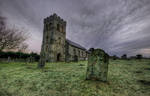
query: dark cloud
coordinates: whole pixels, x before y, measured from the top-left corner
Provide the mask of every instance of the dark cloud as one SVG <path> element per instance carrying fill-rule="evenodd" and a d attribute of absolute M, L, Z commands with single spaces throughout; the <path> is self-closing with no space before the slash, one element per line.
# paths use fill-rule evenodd
<path fill-rule="evenodd" d="M 146 56 L 150 55 L 150 52 L 146 51 L 150 49 L 150 31 L 150 0 L 12 0 L 4 0 L 0 2 L 1 2 L 0 11 L 3 16 L 7 17 L 9 22 L 18 26 L 22 27 L 22 26 L 29 30 L 32 36 L 32 38 L 27 42 L 30 43 L 30 48 L 34 50 L 39 51 L 40 47 L 39 41 L 40 43 L 42 39 L 43 22 L 43 18 L 47 17 L 55 12 L 67 21 L 67 38 L 68 38 L 86 47 L 87 49 L 91 47 L 101 48 L 109 52 L 107 53 L 120 55 L 124 53 L 128 53 L 129 55 L 133 55 L 138 53 L 142 53 L 146 55 Z"/>

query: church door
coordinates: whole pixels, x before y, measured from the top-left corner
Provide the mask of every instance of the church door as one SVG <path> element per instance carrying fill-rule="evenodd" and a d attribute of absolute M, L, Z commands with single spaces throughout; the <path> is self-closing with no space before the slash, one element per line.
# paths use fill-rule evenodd
<path fill-rule="evenodd" d="M 57 61 L 61 61 L 60 58 L 61 58 L 61 54 L 59 54 L 61 53 L 57 54 Z"/>

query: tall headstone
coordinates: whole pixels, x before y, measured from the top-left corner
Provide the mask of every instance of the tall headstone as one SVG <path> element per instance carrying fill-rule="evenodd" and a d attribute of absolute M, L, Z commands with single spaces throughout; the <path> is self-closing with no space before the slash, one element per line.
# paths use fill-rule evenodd
<path fill-rule="evenodd" d="M 9 56 L 7 60 L 9 63 L 11 60 L 11 58 Z"/>
<path fill-rule="evenodd" d="M 92 80 L 105 81 L 103 82 L 107 81 L 108 68 L 109 60 L 109 55 L 102 50 L 100 49 L 92 49 L 90 52 L 89 58 L 88 59 L 88 63 L 86 77 L 87 80 Z"/>
<path fill-rule="evenodd" d="M 35 58 L 31 56 L 28 58 L 28 63 L 32 63 L 35 62 Z"/>
<path fill-rule="evenodd" d="M 40 58 L 38 65 L 38 68 L 43 68 L 45 65 L 46 61 L 45 52 L 41 52 L 40 55 L 41 55 Z M 41 51 L 42 51 L 42 50 L 41 49 Z M 44 50 L 43 49 L 43 51 L 44 51 Z"/>

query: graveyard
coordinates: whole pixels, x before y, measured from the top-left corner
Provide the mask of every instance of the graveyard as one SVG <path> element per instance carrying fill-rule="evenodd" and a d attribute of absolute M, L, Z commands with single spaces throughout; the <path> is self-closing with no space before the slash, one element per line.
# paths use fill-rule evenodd
<path fill-rule="evenodd" d="M 150 60 L 148 60 L 144 59 L 140 61 L 138 60 L 114 60 L 110 59 L 108 69 L 108 78 L 107 82 L 102 82 L 91 80 L 86 80 L 87 63 L 89 63 L 86 61 L 72 62 L 67 63 L 63 62 L 48 63 L 47 62 L 45 67 L 41 69 L 37 69 L 37 62 L 32 63 L 18 62 L 0 62 L 0 96 L 149 96 L 150 94 Z"/>
<path fill-rule="evenodd" d="M 0 96 L 150 96 L 150 31 L 150 0 L 0 0 Z"/>

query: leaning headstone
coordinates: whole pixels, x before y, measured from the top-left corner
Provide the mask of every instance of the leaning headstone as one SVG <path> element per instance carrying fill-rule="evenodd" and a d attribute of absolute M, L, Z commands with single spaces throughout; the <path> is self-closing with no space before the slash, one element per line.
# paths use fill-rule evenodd
<path fill-rule="evenodd" d="M 31 56 L 30 61 L 31 63 L 35 62 L 35 58 Z"/>
<path fill-rule="evenodd" d="M 35 60 L 35 58 L 31 56 L 27 58 L 27 62 L 29 63 L 33 63 Z"/>
<path fill-rule="evenodd" d="M 27 60 L 28 63 L 32 63 L 30 61 L 30 57 L 28 57 Z"/>
<path fill-rule="evenodd" d="M 86 77 L 87 80 L 92 80 L 105 81 L 103 82 L 107 81 L 108 67 L 109 59 L 109 55 L 102 50 L 100 49 L 94 49 L 90 51 L 90 54 L 88 59 L 88 63 Z"/>
<path fill-rule="evenodd" d="M 38 64 L 38 68 L 43 68 L 45 66 L 46 60 L 45 52 L 43 52 L 42 54 L 41 52 L 40 59 Z"/>
<path fill-rule="evenodd" d="M 7 60 L 9 63 L 11 60 L 11 58 L 9 56 Z"/>

